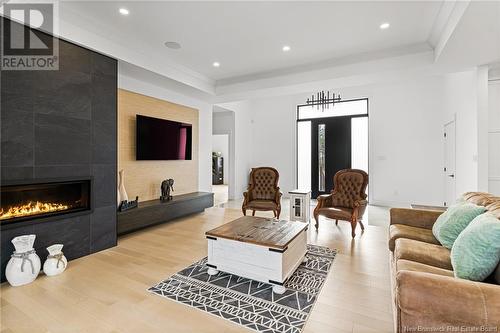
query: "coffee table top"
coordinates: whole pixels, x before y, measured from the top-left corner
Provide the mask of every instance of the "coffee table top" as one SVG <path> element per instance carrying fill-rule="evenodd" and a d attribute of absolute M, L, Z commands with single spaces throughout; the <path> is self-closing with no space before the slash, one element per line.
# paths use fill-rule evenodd
<path fill-rule="evenodd" d="M 308 227 L 308 223 L 285 221 L 273 222 L 266 218 L 245 216 L 213 229 L 206 232 L 207 236 L 224 238 L 278 249 L 286 249 L 289 243 L 295 239 L 300 233 Z"/>

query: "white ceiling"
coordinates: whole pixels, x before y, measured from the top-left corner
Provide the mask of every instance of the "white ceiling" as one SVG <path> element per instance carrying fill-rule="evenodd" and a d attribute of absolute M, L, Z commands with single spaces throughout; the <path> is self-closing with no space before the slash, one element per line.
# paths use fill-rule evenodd
<path fill-rule="evenodd" d="M 63 19 L 67 13 L 75 25 L 81 25 L 109 39 L 129 47 L 164 58 L 166 62 L 174 62 L 213 80 L 226 81 L 243 76 L 259 75 L 270 72 L 368 53 L 391 49 L 411 48 L 428 41 L 443 1 L 357 2 L 184 2 L 106 1 L 90 2 L 76 1 L 72 2 L 61 2 L 59 11 Z M 171 50 L 164 46 L 164 41 L 177 41 L 183 46 L 180 50 Z M 120 7 L 128 8 L 131 15 L 123 16 L 117 12 Z M 391 28 L 381 31 L 378 26 L 383 22 L 390 22 Z M 281 49 L 283 45 L 290 45 L 292 50 L 285 54 Z M 211 67 L 214 60 L 222 63 L 220 68 Z M 80 17 L 83 21 L 75 23 L 75 17 Z"/>

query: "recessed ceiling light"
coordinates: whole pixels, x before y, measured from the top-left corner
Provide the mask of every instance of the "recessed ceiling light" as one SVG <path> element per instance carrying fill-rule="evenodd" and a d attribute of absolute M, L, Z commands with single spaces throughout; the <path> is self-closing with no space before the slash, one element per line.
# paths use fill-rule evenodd
<path fill-rule="evenodd" d="M 291 47 L 287 45 L 286 45 L 282 47 L 282 50 L 285 52 L 287 52 L 291 50 Z"/>
<path fill-rule="evenodd" d="M 129 15 L 129 10 L 125 8 L 120 8 L 119 11 L 120 14 L 125 15 Z"/>
<path fill-rule="evenodd" d="M 390 27 L 390 23 L 386 22 L 383 23 L 378 27 L 383 30 L 390 28 L 388 27 Z"/>
<path fill-rule="evenodd" d="M 180 49 L 181 47 L 181 46 L 178 42 L 172 41 L 168 41 L 164 43 L 166 47 L 170 48 L 171 49 Z"/>
<path fill-rule="evenodd" d="M 218 62 L 213 62 L 212 66 L 213 64 L 213 67 L 220 67 L 220 63 Z"/>

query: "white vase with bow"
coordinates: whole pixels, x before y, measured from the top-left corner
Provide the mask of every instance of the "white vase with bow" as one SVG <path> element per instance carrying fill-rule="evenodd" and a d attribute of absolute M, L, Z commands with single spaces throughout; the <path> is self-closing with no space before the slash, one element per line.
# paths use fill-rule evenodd
<path fill-rule="evenodd" d="M 66 269 L 67 265 L 67 260 L 62 251 L 63 244 L 55 244 L 48 247 L 47 246 L 47 250 L 49 254 L 43 266 L 43 272 L 48 276 L 54 276 L 62 273 Z"/>
<path fill-rule="evenodd" d="M 21 286 L 33 282 L 39 274 L 41 267 L 41 262 L 33 247 L 36 235 L 24 235 L 13 238 L 11 242 L 14 246 L 15 250 L 11 256 L 6 268 L 5 275 L 8 282 L 13 286 Z"/>

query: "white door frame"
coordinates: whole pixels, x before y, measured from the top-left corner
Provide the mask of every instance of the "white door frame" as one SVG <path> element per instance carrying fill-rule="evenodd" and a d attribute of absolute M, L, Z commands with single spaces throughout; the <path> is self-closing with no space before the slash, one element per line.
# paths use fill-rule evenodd
<path fill-rule="evenodd" d="M 500 135 L 500 123 L 494 123 L 493 119 L 493 126 L 490 121 L 488 131 L 488 176 L 488 192 L 492 193 L 496 195 L 500 195 L 500 191 L 498 190 L 500 187 L 500 168 L 498 168 L 498 164 L 494 162 L 494 154 L 498 151 L 498 147 L 494 145 L 493 137 Z M 488 96 L 489 94 L 488 106 L 489 118 L 493 112 L 498 112 L 500 105 L 500 99 L 498 99 L 494 106 L 491 103 L 490 97 L 494 95 L 492 90 L 500 86 L 500 76 L 489 79 L 488 86 Z M 491 118 L 488 120 L 491 121 Z"/>
<path fill-rule="evenodd" d="M 224 110 L 223 112 L 230 112 L 231 118 L 231 124 L 229 129 L 225 128 L 223 130 L 219 131 L 212 129 L 212 135 L 228 135 L 229 141 L 229 149 L 228 164 L 229 168 L 228 181 L 228 199 L 233 200 L 237 198 L 235 191 L 236 191 L 236 181 L 235 152 L 235 112 L 229 109 L 217 107 Z M 214 112 L 212 110 L 212 118 Z"/>
<path fill-rule="evenodd" d="M 456 154 L 457 149 L 456 140 L 457 135 L 456 130 L 456 114 L 453 114 L 453 117 L 443 124 L 443 137 L 444 135 L 443 142 L 443 172 L 444 198 L 443 203 L 445 203 L 445 206 L 448 206 L 454 202 L 447 202 L 447 182 L 449 177 L 448 172 L 446 168 L 447 153 L 446 140 L 446 127 L 452 124 L 454 125 L 454 155 L 453 153 L 454 159 L 453 163 L 454 167 L 453 173 L 454 183 L 454 198 L 456 198 L 456 185 L 457 181 Z"/>

